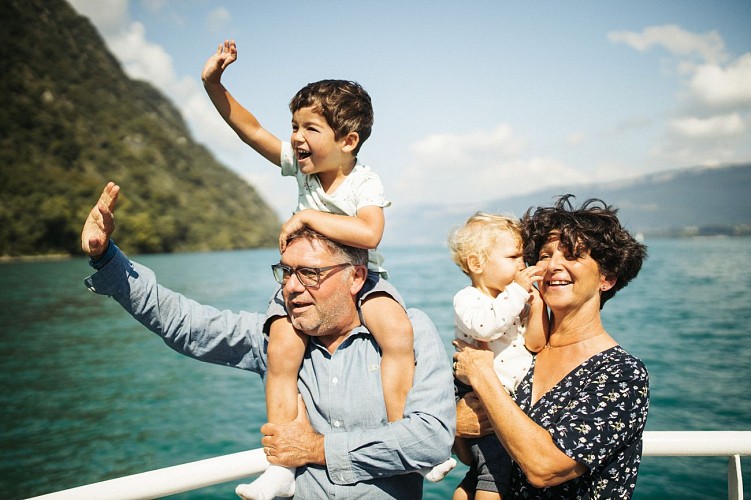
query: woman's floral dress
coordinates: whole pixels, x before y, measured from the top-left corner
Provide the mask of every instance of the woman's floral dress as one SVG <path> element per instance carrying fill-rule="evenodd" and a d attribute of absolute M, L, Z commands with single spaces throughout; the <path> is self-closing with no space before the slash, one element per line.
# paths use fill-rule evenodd
<path fill-rule="evenodd" d="M 630 498 L 635 486 L 642 448 L 642 436 L 647 416 L 649 401 L 649 383 L 647 370 L 643 363 L 619 346 L 615 346 L 592 357 L 573 370 L 531 407 L 531 399 L 534 364 L 516 391 L 515 399 L 523 411 L 532 419 L 550 433 L 555 444 L 568 456 L 587 467 L 589 471 L 580 477 L 554 487 L 538 489 L 529 484 L 518 465 L 514 464 L 509 498 L 566 498 L 601 499 Z"/>

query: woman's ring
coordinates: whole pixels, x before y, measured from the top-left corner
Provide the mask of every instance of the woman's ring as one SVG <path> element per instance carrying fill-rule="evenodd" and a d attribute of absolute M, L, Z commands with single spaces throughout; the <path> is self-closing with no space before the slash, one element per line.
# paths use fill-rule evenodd
<path fill-rule="evenodd" d="M 270 456 L 270 448 L 266 447 L 264 448 L 264 452 L 266 456 Z"/>

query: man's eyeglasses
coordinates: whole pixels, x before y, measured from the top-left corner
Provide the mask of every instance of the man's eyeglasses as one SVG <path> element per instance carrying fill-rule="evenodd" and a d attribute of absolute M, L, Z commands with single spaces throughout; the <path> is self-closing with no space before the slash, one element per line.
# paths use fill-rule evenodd
<path fill-rule="evenodd" d="M 346 267 L 354 264 L 348 263 L 343 263 L 319 268 L 307 267 L 303 267 L 293 268 L 280 263 L 271 266 L 274 277 L 277 282 L 282 285 L 286 284 L 293 272 L 302 285 L 307 288 L 313 288 L 319 286 L 321 279 L 321 273 L 332 269 Z"/>

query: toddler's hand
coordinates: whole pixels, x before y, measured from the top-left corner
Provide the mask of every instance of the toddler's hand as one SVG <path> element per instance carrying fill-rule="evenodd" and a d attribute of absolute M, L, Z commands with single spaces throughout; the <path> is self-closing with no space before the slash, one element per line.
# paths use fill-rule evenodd
<path fill-rule="evenodd" d="M 229 65 L 236 61 L 237 57 L 237 50 L 235 42 L 225 40 L 224 43 L 219 45 L 217 52 L 210 57 L 205 64 L 202 73 L 202 81 L 205 83 L 219 83 L 223 72 Z"/>
<path fill-rule="evenodd" d="M 525 290 L 530 291 L 533 284 L 542 280 L 542 269 L 536 266 L 531 266 L 517 272 L 514 281 L 525 289 Z"/>

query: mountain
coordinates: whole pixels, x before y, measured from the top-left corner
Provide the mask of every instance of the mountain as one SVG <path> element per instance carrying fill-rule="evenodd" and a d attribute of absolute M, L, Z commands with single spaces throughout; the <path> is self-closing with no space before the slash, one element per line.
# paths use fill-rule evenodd
<path fill-rule="evenodd" d="M 570 193 L 575 195 L 578 204 L 592 197 L 599 198 L 619 209 L 619 218 L 632 233 L 642 233 L 648 236 L 680 236 L 702 234 L 748 234 L 751 227 L 751 164 L 712 168 L 699 167 L 668 171 L 617 182 L 571 186 L 547 189 L 528 194 L 481 203 L 446 204 L 434 204 L 409 207 L 389 213 L 384 245 L 424 244 L 429 245 L 444 243 L 452 227 L 462 223 L 477 210 L 522 216 L 529 207 L 550 205 L 558 195 Z"/>
<path fill-rule="evenodd" d="M 178 110 L 158 91 L 146 82 L 129 79 L 91 23 L 63 0 L 1 0 L 0 5 L 0 58 L 4 67 L 0 77 L 0 256 L 33 255 L 56 253 L 80 254 L 79 235 L 83 220 L 107 181 L 115 180 L 123 189 L 119 205 L 116 239 L 122 248 L 132 253 L 230 249 L 275 245 L 280 225 L 277 216 L 250 184 L 216 161 L 206 148 L 194 142 Z"/>

